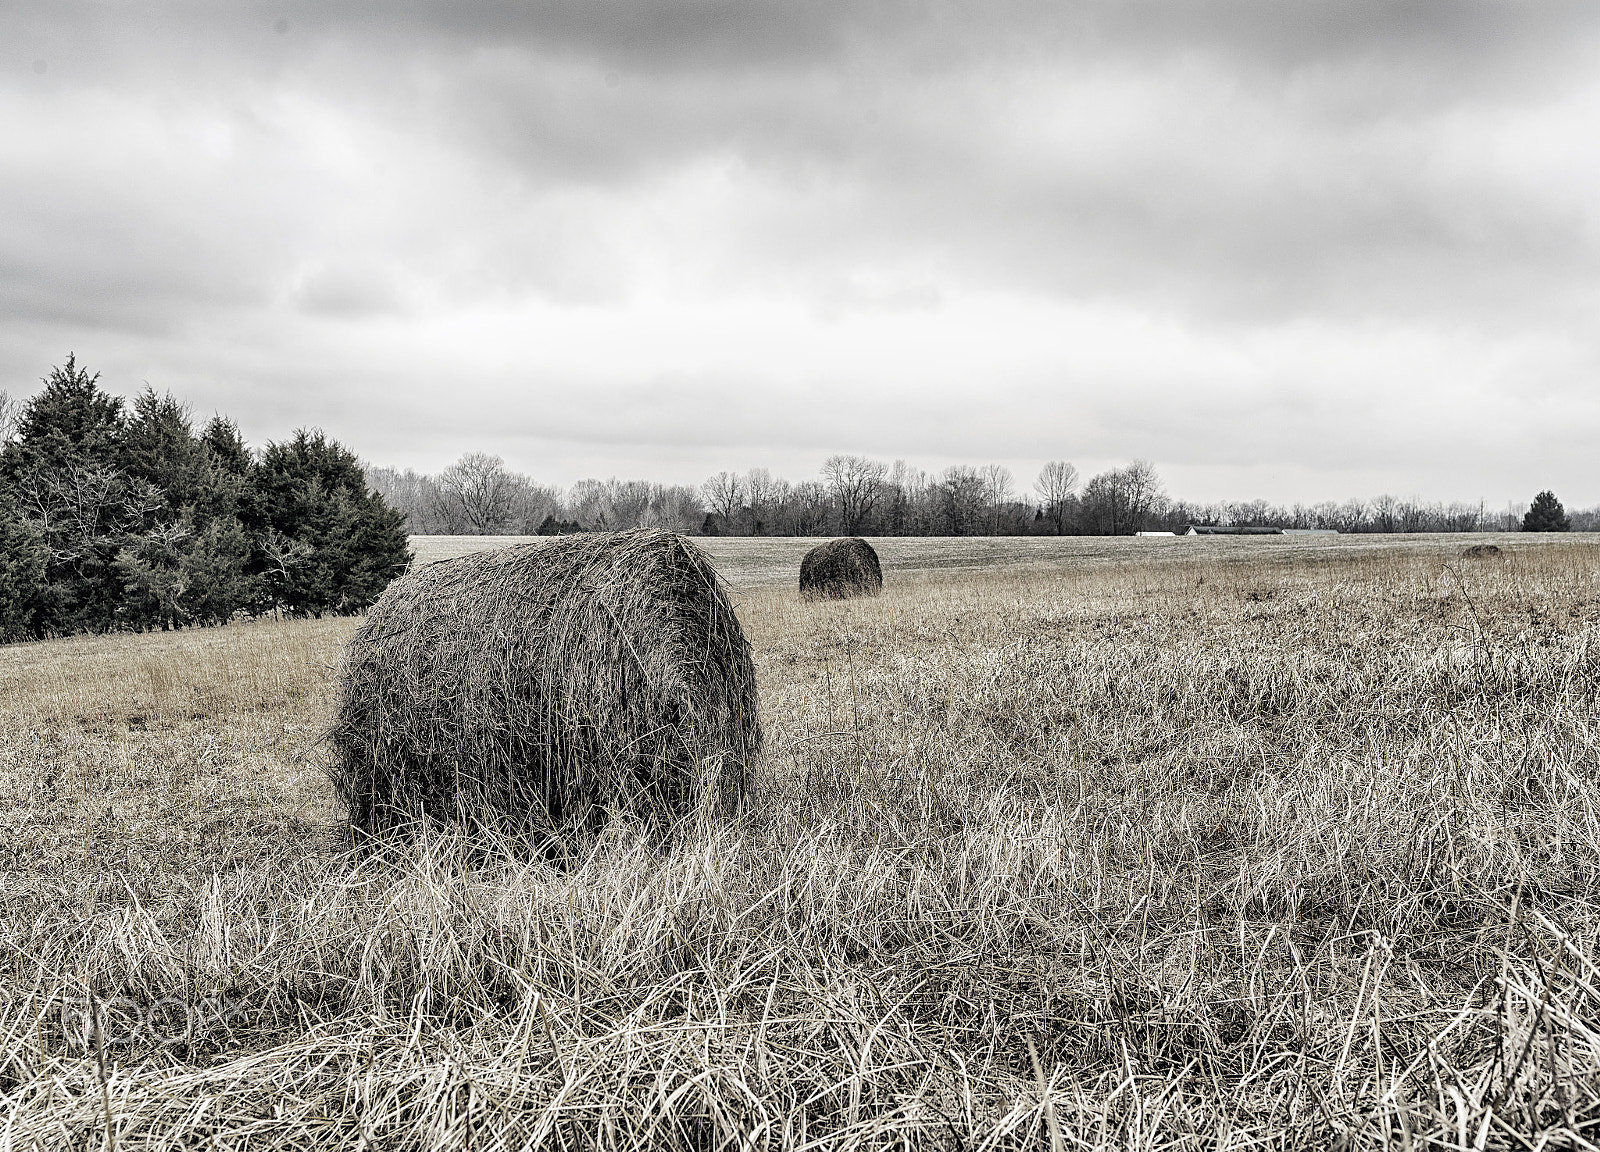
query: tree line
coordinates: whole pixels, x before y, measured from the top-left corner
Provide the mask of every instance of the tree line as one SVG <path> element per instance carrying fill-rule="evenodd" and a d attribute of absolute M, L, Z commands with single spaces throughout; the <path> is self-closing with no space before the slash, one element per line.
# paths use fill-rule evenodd
<path fill-rule="evenodd" d="M 1182 530 L 1191 524 L 1400 532 L 1600 530 L 1600 509 L 1568 513 L 1552 492 L 1541 492 L 1528 507 L 1493 513 L 1480 504 L 1431 504 L 1391 497 L 1283 507 L 1261 501 L 1201 505 L 1171 497 L 1153 465 L 1140 459 L 1083 480 L 1071 462 L 1051 461 L 1024 491 L 1004 465 L 953 466 L 936 473 L 858 455 L 829 455 L 817 476 L 792 483 L 761 468 L 716 474 L 697 487 L 634 481 L 583 479 L 565 491 L 512 472 L 497 455 L 470 453 L 436 475 L 369 465 L 319 430 L 297 430 L 285 441 L 251 449 L 234 423 L 220 414 L 197 428 L 187 405 L 148 386 L 130 400 L 109 394 L 71 355 L 25 403 L 0 392 L 0 640 L 114 630 L 145 630 L 216 624 L 242 614 L 318 615 L 364 610 L 411 561 L 407 534 L 547 535 L 648 526 L 708 535 L 1109 535 Z"/>
<path fill-rule="evenodd" d="M 762 468 L 713 474 L 698 489 L 640 481 L 582 479 L 566 492 L 509 470 L 499 456 L 474 451 L 435 476 L 368 464 L 367 480 L 418 534 L 543 535 L 656 525 L 703 535 L 802 536 L 1126 535 L 1142 531 L 1183 531 L 1191 525 L 1335 530 L 1342 532 L 1439 532 L 1600 530 L 1600 509 L 1567 514 L 1553 493 L 1542 492 L 1528 509 L 1489 510 L 1482 503 L 1432 503 L 1383 495 L 1372 499 L 1283 506 L 1257 501 L 1202 504 L 1171 497 L 1152 463 L 1140 459 L 1084 479 L 1070 461 L 1050 461 L 1024 491 L 1004 465 L 952 466 L 936 474 L 859 455 L 836 454 L 825 459 L 818 476 L 793 483 Z"/>
<path fill-rule="evenodd" d="M 368 464 L 364 472 L 368 483 L 388 504 L 404 513 L 410 532 L 420 535 L 546 535 L 654 526 L 692 534 L 700 531 L 706 514 L 700 491 L 692 487 L 657 484 L 645 481 L 580 480 L 568 491 L 534 482 L 524 475 L 510 471 L 499 456 L 471 451 L 436 475 Z"/>
<path fill-rule="evenodd" d="M 359 458 L 318 430 L 299 430 L 286 441 L 251 450 L 232 421 L 218 414 L 198 429 L 183 402 L 147 387 L 130 401 L 106 392 L 71 355 L 24 404 L 0 392 L 0 640 L 116 630 L 147 630 L 222 623 L 241 613 L 315 615 L 364 609 L 411 560 L 404 517 L 368 488 Z"/>

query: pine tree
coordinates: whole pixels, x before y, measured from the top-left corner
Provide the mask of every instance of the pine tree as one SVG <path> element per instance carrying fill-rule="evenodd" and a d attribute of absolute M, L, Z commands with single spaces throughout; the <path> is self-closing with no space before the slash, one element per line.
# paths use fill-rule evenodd
<path fill-rule="evenodd" d="M 297 614 L 354 611 L 367 607 L 411 560 L 403 518 L 368 488 L 357 457 L 319 432 L 298 431 L 291 440 L 254 456 L 231 421 L 217 415 L 197 435 L 185 404 L 147 387 L 126 407 L 70 356 L 44 380 L 45 387 L 7 421 L 0 447 L 0 640 L 88 630 L 170 628 L 224 622 L 241 609 L 284 608 Z"/>
<path fill-rule="evenodd" d="M 127 529 L 142 522 L 155 497 L 148 485 L 132 482 L 119 465 L 127 425 L 120 399 L 99 389 L 98 379 L 69 357 L 65 365 L 54 369 L 44 380 L 45 387 L 25 404 L 13 437 L 0 454 L 0 484 L 16 516 L 28 522 L 41 537 L 48 554 L 44 576 L 30 619 L 32 634 L 103 631 L 115 626 L 123 588 L 113 565 Z"/>
<path fill-rule="evenodd" d="M 40 631 L 38 617 L 44 606 L 45 574 L 49 556 L 41 531 L 17 515 L 14 505 L 0 493 L 0 643 L 38 635 Z"/>
<path fill-rule="evenodd" d="M 211 482 L 208 447 L 194 434 L 186 407 L 169 393 L 160 397 L 148 386 L 134 400 L 128 415 L 119 458 L 120 465 L 130 477 L 147 482 L 161 491 L 164 502 L 156 514 L 160 518 L 169 518 L 182 508 L 195 505 Z"/>
<path fill-rule="evenodd" d="M 112 466 L 121 450 L 125 422 L 121 398 L 104 393 L 98 386 L 99 376 L 77 366 L 74 356 L 70 354 L 64 366 L 54 368 L 44 380 L 45 388 L 25 404 L 0 467 L 0 478 L 13 482 L 25 472 L 57 469 L 76 463 Z"/>
<path fill-rule="evenodd" d="M 370 605 L 412 559 L 402 516 L 368 488 L 358 457 L 319 431 L 301 429 L 286 442 L 267 445 L 253 465 L 244 502 L 244 520 L 255 541 L 253 570 L 260 575 L 264 594 L 279 607 L 292 613 L 319 616 L 331 612 L 356 612 Z"/>
<path fill-rule="evenodd" d="M 235 423 L 225 417 L 219 415 L 212 418 L 201 433 L 200 438 L 210 452 L 213 464 L 227 473 L 242 478 L 248 476 L 252 463 L 251 453 Z"/>
<path fill-rule="evenodd" d="M 186 407 L 171 395 L 159 396 L 149 387 L 135 398 L 124 438 L 122 464 L 130 479 L 150 485 L 161 497 L 116 556 L 115 566 L 124 587 L 119 622 L 137 630 L 223 622 L 255 599 L 254 581 L 247 574 L 250 544 L 238 516 L 245 479 L 220 461 L 208 440 L 194 434 Z M 232 442 L 223 434 L 218 437 L 220 447 L 230 461 L 236 449 L 248 457 L 235 428 L 223 422 Z"/>
<path fill-rule="evenodd" d="M 1552 491 L 1546 490 L 1538 494 L 1523 519 L 1522 530 L 1526 532 L 1549 532 L 1570 531 L 1571 523 L 1561 503 Z"/>

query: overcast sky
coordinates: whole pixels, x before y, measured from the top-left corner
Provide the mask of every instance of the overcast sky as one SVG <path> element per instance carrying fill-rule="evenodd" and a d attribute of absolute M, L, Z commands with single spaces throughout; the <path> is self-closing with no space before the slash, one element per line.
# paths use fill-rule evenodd
<path fill-rule="evenodd" d="M 253 444 L 318 425 L 371 461 L 434 471 L 467 450 L 490 450 L 545 483 L 615 475 L 686 483 L 759 464 L 803 480 L 832 452 L 858 452 L 927 468 L 1002 461 L 1026 487 L 1046 459 L 1072 459 L 1086 474 L 1142 456 L 1185 498 L 1339 499 L 1381 493 L 1504 503 L 1552 486 L 1570 507 L 1600 503 L 1600 11 L 1594 0 L 1135 0 L 943 3 L 720 0 L 530 0 L 502 5 L 334 0 L 272 4 L 0 2 L 0 387 L 24 395 L 71 350 L 116 393 L 151 385 L 235 418 Z"/>

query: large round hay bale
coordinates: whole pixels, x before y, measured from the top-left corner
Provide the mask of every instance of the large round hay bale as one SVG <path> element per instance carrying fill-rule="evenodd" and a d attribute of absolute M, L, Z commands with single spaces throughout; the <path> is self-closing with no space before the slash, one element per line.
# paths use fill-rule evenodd
<path fill-rule="evenodd" d="M 702 550 L 670 531 L 639 530 L 570 536 L 437 562 L 394 581 L 347 644 L 338 675 L 331 776 L 355 826 L 374 832 L 421 817 L 477 824 L 548 827 L 595 823 L 619 811 L 650 819 L 685 814 L 704 800 L 723 810 L 742 793 L 746 772 L 762 741 L 751 651 L 721 582 Z"/>
<path fill-rule="evenodd" d="M 878 557 L 874 549 L 862 538 L 840 538 L 817 546 L 807 552 L 802 561 L 799 578 L 799 591 L 806 600 L 822 598 L 840 599 L 863 595 L 875 596 L 881 592 L 883 581 Z"/>

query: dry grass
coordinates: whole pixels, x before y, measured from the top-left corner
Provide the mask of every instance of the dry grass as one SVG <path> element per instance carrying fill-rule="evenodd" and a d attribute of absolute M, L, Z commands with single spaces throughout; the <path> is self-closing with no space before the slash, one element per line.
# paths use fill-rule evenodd
<path fill-rule="evenodd" d="M 875 537 L 868 540 L 878 554 L 886 580 L 938 571 L 992 574 L 998 571 L 1059 571 L 1064 568 L 1121 567 L 1130 563 L 1317 562 L 1357 557 L 1402 556 L 1454 561 L 1470 546 L 1493 544 L 1508 551 L 1536 548 L 1583 546 L 1594 539 L 1586 534 L 1357 534 L 1353 535 L 1159 538 L 1093 537 Z M 694 542 L 710 555 L 723 577 L 736 587 L 795 583 L 805 553 L 832 538 L 770 537 L 700 537 Z M 518 543 L 549 541 L 550 537 L 414 536 L 410 538 L 417 565 Z"/>
<path fill-rule="evenodd" d="M 895 570 L 880 599 L 803 604 L 789 587 L 749 587 L 738 605 L 756 654 L 769 747 L 752 807 L 738 822 L 698 824 L 667 840 L 613 826 L 570 871 L 438 836 L 389 861 L 343 852 L 328 787 L 306 742 L 328 718 L 330 672 L 347 620 L 0 650 L 0 816 L 9 828 L 0 937 L 0 1147 L 161 1147 L 888 1147 L 1589 1147 L 1600 1138 L 1600 548 L 1576 538 L 1476 564 L 1421 551 L 1149 553 L 989 572 Z"/>

